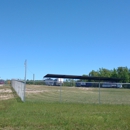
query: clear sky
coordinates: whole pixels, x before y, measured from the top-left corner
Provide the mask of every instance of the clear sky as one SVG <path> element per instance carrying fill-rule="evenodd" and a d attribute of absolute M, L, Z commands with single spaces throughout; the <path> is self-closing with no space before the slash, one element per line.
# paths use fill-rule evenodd
<path fill-rule="evenodd" d="M 3 79 L 10 79 L 15 78 L 24 79 L 24 62 L 27 58 L 27 79 L 32 79 L 35 73 L 35 79 L 42 80 L 44 75 L 49 74 L 66 74 L 77 75 L 88 74 L 92 70 L 97 70 L 103 67 L 103 68 L 112 69 L 121 66 L 130 68 L 130 4 L 130 0 L 0 0 L 0 55 L 1 59 L 0 66 L 0 77 Z"/>

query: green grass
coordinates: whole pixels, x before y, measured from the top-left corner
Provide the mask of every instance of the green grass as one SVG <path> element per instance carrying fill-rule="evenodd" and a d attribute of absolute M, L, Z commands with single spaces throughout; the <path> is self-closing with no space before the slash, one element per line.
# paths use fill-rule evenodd
<path fill-rule="evenodd" d="M 102 88 L 100 90 L 100 96 L 99 93 L 99 88 L 89 88 L 65 87 L 60 87 L 37 85 L 27 85 L 26 97 L 26 101 L 33 102 L 57 102 L 79 103 L 94 103 L 98 104 L 99 102 L 103 104 L 130 104 L 130 89 L 126 89 Z"/>
<path fill-rule="evenodd" d="M 38 129 L 44 130 L 42 129 L 49 130 L 129 130 L 130 128 L 130 106 L 126 105 L 107 105 L 87 104 L 66 103 L 33 103 L 29 102 L 23 103 L 21 102 L 17 102 L 17 100 L 7 100 L 9 101 L 4 101 L 0 102 L 0 129 L 14 130 L 40 130 Z"/>
<path fill-rule="evenodd" d="M 14 94 L 14 98 L 13 98 L 6 100 L 0 100 L 0 130 L 129 130 L 130 128 L 130 105 L 116 104 L 96 104 L 90 103 L 92 104 L 73 102 L 64 102 L 60 103 L 59 101 L 54 100 L 54 102 L 50 102 L 48 98 L 48 102 L 44 102 L 44 100 L 38 101 L 39 99 L 43 98 L 42 91 L 40 96 L 36 95 L 36 99 L 35 101 L 35 95 L 32 100 L 33 101 L 28 100 L 24 103 L 20 101 L 18 97 Z M 109 90 L 109 94 L 113 93 L 113 92 L 110 88 Z M 56 96 L 55 92 L 50 92 L 53 94 Z M 32 96 L 32 94 L 30 94 L 28 98 Z M 115 93 L 121 93 L 117 91 L 116 91 Z M 39 85 L 39 89 L 41 89 L 40 87 Z M 81 92 L 82 94 L 82 90 L 81 88 Z M 76 92 L 75 90 L 74 95 Z M 105 89 L 104 92 L 106 92 Z M 92 90 L 95 91 L 97 90 Z M 128 92 L 123 92 L 126 93 Z"/>

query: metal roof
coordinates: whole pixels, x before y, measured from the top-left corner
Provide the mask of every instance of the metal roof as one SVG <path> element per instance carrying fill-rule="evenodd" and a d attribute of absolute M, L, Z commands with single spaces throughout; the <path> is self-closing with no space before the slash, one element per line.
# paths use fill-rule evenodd
<path fill-rule="evenodd" d="M 103 77 L 99 77 L 85 76 L 81 76 L 73 75 L 69 75 L 55 74 L 48 74 L 43 77 L 45 78 L 60 78 L 73 79 L 84 79 L 93 80 L 106 81 L 119 81 L 123 79 L 117 78 Z"/>

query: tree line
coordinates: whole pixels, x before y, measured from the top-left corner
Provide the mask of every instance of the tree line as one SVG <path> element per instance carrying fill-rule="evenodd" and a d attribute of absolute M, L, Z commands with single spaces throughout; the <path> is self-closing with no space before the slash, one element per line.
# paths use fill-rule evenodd
<path fill-rule="evenodd" d="M 126 83 L 130 83 L 130 69 L 127 67 L 117 67 L 119 68 L 115 68 L 111 70 L 104 68 L 99 68 L 99 70 L 95 71 L 96 70 L 92 70 L 88 75 L 88 76 L 103 77 L 117 78 L 121 78 L 122 80 L 119 82 Z"/>

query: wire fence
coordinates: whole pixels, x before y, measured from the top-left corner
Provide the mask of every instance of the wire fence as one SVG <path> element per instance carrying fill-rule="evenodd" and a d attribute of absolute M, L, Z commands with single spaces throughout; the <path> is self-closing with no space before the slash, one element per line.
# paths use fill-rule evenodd
<path fill-rule="evenodd" d="M 35 102 L 33 103 L 41 102 L 45 102 L 52 103 L 56 102 L 63 103 L 80 103 L 99 104 L 130 104 L 130 89 L 122 87 L 123 88 L 102 88 L 101 84 L 100 83 L 98 87 L 92 87 L 94 86 L 88 87 L 83 87 L 85 86 L 77 87 L 73 85 L 74 86 L 64 86 L 63 84 L 59 86 L 53 85 L 54 86 L 44 85 L 26 85 L 26 91 L 25 89 L 24 82 L 13 80 L 11 86 L 10 85 L 6 85 L 0 86 L 0 100 L 7 100 L 15 98 L 14 93 L 12 90 L 15 90 L 15 93 L 19 96 L 22 101 L 29 102 Z M 124 84 L 127 85 L 129 84 Z"/>
<path fill-rule="evenodd" d="M 89 86 L 91 87 L 79 87 L 71 86 L 71 87 L 60 85 L 59 86 L 53 85 L 27 85 L 26 88 L 26 101 L 29 102 L 52 102 L 69 103 L 87 103 L 104 104 L 130 104 L 130 89 L 120 88 L 103 88 L 99 82 L 98 87 Z"/>
<path fill-rule="evenodd" d="M 12 80 L 11 82 L 11 86 L 15 91 L 20 98 L 24 103 L 25 100 L 25 82 L 24 81 L 16 80 Z"/>

